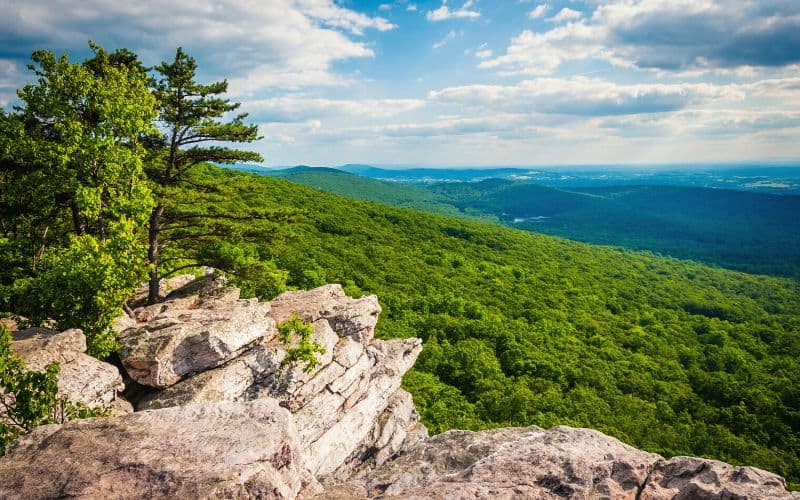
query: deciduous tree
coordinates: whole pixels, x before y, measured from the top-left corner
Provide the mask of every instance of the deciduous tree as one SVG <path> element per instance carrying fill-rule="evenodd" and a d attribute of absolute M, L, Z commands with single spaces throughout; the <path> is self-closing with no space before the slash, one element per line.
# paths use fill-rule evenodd
<path fill-rule="evenodd" d="M 3 221 L 0 248 L 4 264 L 0 277 L 4 289 L 0 295 L 7 308 L 36 320 L 55 319 L 59 327 L 81 326 L 86 332 L 91 352 L 102 357 L 114 347 L 109 327 L 110 320 L 142 277 L 144 248 L 138 235 L 152 209 L 152 197 L 143 171 L 144 139 L 155 132 L 156 102 L 148 87 L 149 78 L 137 60 L 126 52 L 108 53 L 92 43 L 93 57 L 83 63 L 71 62 L 66 55 L 59 57 L 48 51 L 35 51 L 30 68 L 37 79 L 17 92 L 21 103 L 12 113 L 0 115 L 0 209 Z"/>

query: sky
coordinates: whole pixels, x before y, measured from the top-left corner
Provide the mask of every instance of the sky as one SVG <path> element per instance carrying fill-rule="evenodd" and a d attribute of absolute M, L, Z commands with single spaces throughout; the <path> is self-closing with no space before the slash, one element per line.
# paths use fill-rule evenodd
<path fill-rule="evenodd" d="M 42 47 L 79 61 L 87 56 L 90 38 L 109 50 L 122 47 L 135 51 L 148 66 L 171 59 L 179 45 L 199 62 L 198 81 L 229 80 L 229 96 L 258 124 L 263 139 L 247 147 L 261 152 L 267 165 L 339 165 L 347 163 L 422 166 L 515 166 L 595 164 L 661 164 L 800 160 L 800 0 L 226 0 L 0 0 L 0 107 L 14 106 L 15 91 L 31 77 L 26 68 L 31 52 Z"/>

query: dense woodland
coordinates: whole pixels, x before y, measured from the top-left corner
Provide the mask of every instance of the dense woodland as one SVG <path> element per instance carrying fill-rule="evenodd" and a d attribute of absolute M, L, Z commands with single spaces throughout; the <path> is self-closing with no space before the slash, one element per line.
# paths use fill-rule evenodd
<path fill-rule="evenodd" d="M 151 83 L 136 66 L 98 51 L 94 59 L 75 66 L 64 60 L 62 71 L 80 76 L 84 84 L 109 91 L 92 93 L 90 100 L 107 95 L 90 114 L 69 100 L 62 110 L 72 128 L 50 125 L 60 122 L 44 107 L 1 116 L 3 234 L 0 238 L 0 307 L 7 312 L 24 313 L 37 323 L 53 318 L 57 326 L 76 325 L 88 330 L 97 356 L 107 355 L 115 348 L 107 317 L 118 313 L 126 295 L 153 271 L 152 214 L 160 206 L 157 276 L 189 271 L 205 264 L 223 268 L 246 294 L 269 298 L 290 287 L 308 288 L 341 281 L 350 295 L 377 294 L 384 309 L 378 328 L 380 337 L 422 337 L 425 350 L 405 381 L 426 424 L 435 433 L 454 428 L 476 429 L 513 425 L 569 425 L 596 428 L 633 445 L 667 455 L 692 454 L 763 467 L 786 476 L 796 488 L 800 482 L 800 292 L 795 279 L 755 276 L 658 256 L 599 247 L 459 217 L 432 214 L 336 196 L 284 180 L 226 170 L 195 160 L 204 151 L 218 161 L 236 158 L 217 149 L 197 150 L 170 137 L 204 137 L 222 129 L 222 139 L 255 138 L 238 117 L 233 130 L 214 128 L 224 104 L 181 107 L 164 96 L 170 87 L 170 71 L 184 59 L 179 50 L 174 63 L 162 66 L 160 87 Z M 129 96 L 153 95 L 151 110 L 140 110 L 140 128 L 124 129 L 124 117 L 102 115 L 112 109 L 114 89 L 105 87 L 109 79 L 121 84 L 132 81 Z M 223 86 L 195 87 L 194 103 L 224 91 Z M 106 136 L 80 132 L 103 123 Z M 59 65 L 42 54 L 42 72 Z M 44 75 L 30 95 L 55 80 Z M 10 188 L 21 185 L 33 189 L 34 197 Z M 96 156 L 75 156 L 88 145 Z M 119 203 L 111 203 L 114 188 L 120 190 Z M 194 72 L 190 67 L 182 74 L 191 82 Z"/>
<path fill-rule="evenodd" d="M 298 167 L 267 173 L 351 198 L 374 201 L 436 213 L 477 218 L 535 232 L 560 236 L 583 242 L 615 246 L 693 260 L 750 273 L 800 278 L 800 220 L 796 216 L 800 208 L 800 196 L 682 186 L 652 185 L 624 185 L 608 187 L 572 187 L 565 189 L 542 186 L 530 181 L 516 181 L 489 179 L 478 182 L 444 182 L 427 185 L 383 181 L 359 176 L 333 169 Z"/>

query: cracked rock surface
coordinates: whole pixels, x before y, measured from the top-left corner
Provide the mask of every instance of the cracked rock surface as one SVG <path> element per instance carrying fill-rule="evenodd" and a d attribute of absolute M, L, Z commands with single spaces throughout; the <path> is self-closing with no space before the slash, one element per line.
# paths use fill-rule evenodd
<path fill-rule="evenodd" d="M 239 300 L 238 293 L 226 288 L 224 293 L 208 293 L 195 299 L 182 295 L 158 305 L 158 312 L 154 314 L 146 308 L 134 309 L 134 316 L 150 318 L 143 326 L 129 328 L 126 332 L 150 331 L 165 318 L 186 317 L 187 304 L 191 304 L 191 318 L 197 318 L 207 311 L 219 317 L 235 317 L 243 302 L 248 302 L 247 309 L 262 314 L 252 322 L 269 322 L 274 333 L 276 324 L 296 315 L 314 326 L 313 340 L 324 348 L 325 353 L 318 357 L 319 364 L 308 373 L 303 370 L 304 366 L 283 366 L 288 349 L 272 334 L 262 336 L 236 356 L 218 366 L 188 376 L 164 389 L 147 393 L 135 402 L 137 411 L 224 401 L 241 402 L 269 398 L 275 399 L 292 413 L 309 469 L 317 476 L 329 480 L 346 479 L 355 467 L 348 459 L 379 465 L 427 435 L 407 393 L 400 388 L 402 377 L 411 367 L 422 349 L 420 339 L 379 340 L 374 338 L 374 329 L 381 309 L 375 296 L 354 299 L 347 297 L 339 285 L 328 285 L 309 291 L 287 292 L 268 303 Z M 149 337 L 137 348 L 144 353 L 156 353 L 164 350 L 163 345 L 175 345 L 175 340 Z M 179 353 L 170 348 L 168 358 L 174 360 Z M 187 365 L 192 361 L 177 359 L 179 365 Z"/>
<path fill-rule="evenodd" d="M 60 367 L 58 378 L 58 395 L 67 397 L 74 402 L 79 402 L 91 407 L 112 407 L 115 413 L 120 414 L 132 411 L 130 405 L 117 397 L 117 393 L 124 389 L 123 380 L 118 369 L 113 365 L 99 361 L 86 353 L 86 338 L 80 329 L 72 329 L 61 332 L 40 328 L 31 328 L 12 333 L 12 350 L 21 357 L 27 367 L 32 370 L 41 371 L 51 362 L 57 362 Z"/>
<path fill-rule="evenodd" d="M 16 442 L 0 462 L 0 498 L 118 498 L 122 499 L 163 498 L 294 498 L 305 488 L 313 489 L 316 482 L 305 466 L 292 416 L 274 400 L 264 399 L 242 404 L 226 402 L 135 413 L 116 418 L 100 418 L 74 421 L 62 426 L 53 425 L 40 427 Z"/>
<path fill-rule="evenodd" d="M 329 487 L 315 498 L 322 500 L 354 498 L 419 499 L 483 498 L 502 499 L 709 499 L 799 499 L 800 494 L 786 492 L 784 480 L 779 476 L 753 467 L 737 467 L 707 459 L 679 457 L 666 460 L 659 455 L 638 450 L 598 431 L 560 426 L 545 430 L 534 426 L 526 428 L 505 428 L 479 432 L 451 431 L 436 436 L 362 477 Z"/>

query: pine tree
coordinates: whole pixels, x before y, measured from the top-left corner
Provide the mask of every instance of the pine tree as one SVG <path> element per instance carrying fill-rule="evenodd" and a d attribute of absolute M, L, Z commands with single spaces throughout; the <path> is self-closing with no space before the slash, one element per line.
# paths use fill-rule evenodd
<path fill-rule="evenodd" d="M 195 82 L 197 62 L 178 47 L 173 63 L 164 62 L 154 70 L 162 76 L 155 86 L 154 93 L 159 103 L 159 120 L 163 128 L 164 135 L 159 157 L 155 158 L 148 170 L 149 177 L 160 189 L 156 203 L 149 220 L 149 246 L 148 257 L 150 265 L 149 294 L 148 299 L 151 304 L 159 300 L 159 255 L 162 231 L 169 228 L 170 224 L 195 225 L 202 214 L 164 214 L 168 207 L 167 194 L 171 188 L 180 186 L 193 168 L 205 162 L 224 164 L 263 160 L 258 153 L 213 145 L 203 146 L 203 144 L 224 142 L 247 143 L 259 140 L 257 126 L 243 124 L 246 113 L 237 114 L 231 121 L 222 121 L 225 115 L 238 109 L 241 104 L 219 97 L 227 91 L 227 80 L 220 81 L 205 85 Z"/>

